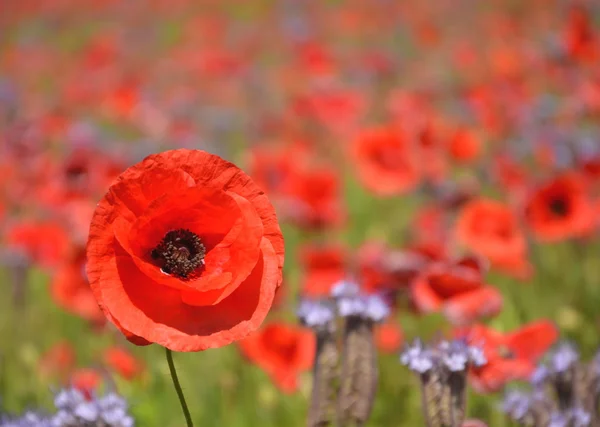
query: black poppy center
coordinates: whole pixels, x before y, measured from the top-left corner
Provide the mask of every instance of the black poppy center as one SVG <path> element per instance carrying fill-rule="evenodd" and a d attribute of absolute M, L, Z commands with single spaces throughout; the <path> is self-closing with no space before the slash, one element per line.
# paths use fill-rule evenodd
<path fill-rule="evenodd" d="M 514 359 L 516 356 L 512 350 L 505 346 L 499 346 L 497 350 L 499 356 L 505 359 Z"/>
<path fill-rule="evenodd" d="M 552 198 L 554 199 L 550 200 L 549 207 L 550 211 L 557 216 L 558 216 L 562 217 L 567 215 L 569 207 L 567 201 L 563 198 Z"/>
<path fill-rule="evenodd" d="M 199 236 L 189 230 L 183 229 L 173 230 L 168 232 L 157 246 L 151 251 L 151 257 L 160 267 L 163 272 L 169 274 L 182 278 L 187 278 L 195 272 L 203 263 L 206 252 L 205 248 Z"/>

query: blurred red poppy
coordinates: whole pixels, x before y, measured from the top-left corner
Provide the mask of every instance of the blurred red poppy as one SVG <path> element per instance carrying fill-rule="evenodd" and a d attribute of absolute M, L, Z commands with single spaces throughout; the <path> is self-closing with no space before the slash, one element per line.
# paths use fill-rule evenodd
<path fill-rule="evenodd" d="M 105 317 L 100 309 L 89 284 L 85 270 L 86 266 L 86 256 L 85 247 L 80 247 L 76 246 L 71 249 L 71 253 L 59 267 L 54 275 L 50 286 L 53 299 L 58 305 L 69 312 L 81 317 L 96 324 L 103 324 L 105 321 Z"/>
<path fill-rule="evenodd" d="M 301 292 L 304 296 L 311 297 L 325 297 L 329 296 L 332 286 L 342 279 L 346 276 L 346 264 L 348 255 L 346 250 L 342 246 L 332 245 L 323 246 L 311 245 L 300 248 L 300 262 L 302 266 L 303 272 L 301 280 Z"/>
<path fill-rule="evenodd" d="M 584 61 L 591 61 L 597 58 L 600 53 L 600 44 L 597 33 L 595 34 L 593 21 L 590 16 L 590 12 L 580 5 L 572 5 L 567 15 L 566 26 L 564 33 L 564 41 L 566 46 L 567 52 L 571 58 Z"/>
<path fill-rule="evenodd" d="M 411 286 L 411 297 L 417 309 L 422 312 L 426 313 L 442 311 L 451 323 L 459 325 L 471 323 L 483 317 L 494 316 L 501 311 L 503 299 L 499 291 L 495 288 L 483 283 L 483 268 L 480 261 L 474 258 L 464 258 L 455 262 L 439 262 L 430 264 L 423 272 L 416 277 Z"/>
<path fill-rule="evenodd" d="M 479 158 L 482 150 L 482 143 L 480 138 L 472 131 L 462 127 L 455 130 L 448 142 L 448 150 L 452 159 L 461 164 L 468 164 L 472 163 Z"/>
<path fill-rule="evenodd" d="M 519 225 L 517 217 L 510 207 L 498 201 L 480 198 L 467 203 L 463 208 L 460 213 L 455 226 L 455 235 L 458 242 L 466 247 L 471 251 L 489 260 L 493 266 L 523 278 L 529 277 L 531 271 L 531 267 L 527 259 L 527 244 L 525 236 Z"/>
<path fill-rule="evenodd" d="M 284 393 L 292 393 L 298 389 L 298 375 L 312 367 L 316 345 L 314 335 L 311 331 L 297 326 L 280 323 L 271 323 L 247 338 L 239 342 L 242 353 L 252 362 L 256 364 L 264 370 Z"/>
<path fill-rule="evenodd" d="M 537 239 L 544 241 L 554 241 L 583 236 L 591 232 L 595 225 L 595 217 L 592 203 L 587 191 L 585 181 L 581 175 L 574 173 L 567 173 L 554 178 L 537 188 L 526 203 L 525 210 L 525 221 Z"/>
<path fill-rule="evenodd" d="M 91 398 L 97 389 L 102 383 L 102 377 L 98 371 L 94 369 L 90 368 L 81 368 L 73 372 L 71 376 L 70 381 L 71 386 L 77 389 L 82 392 L 87 399 Z"/>
<path fill-rule="evenodd" d="M 392 354 L 397 352 L 402 345 L 404 338 L 402 330 L 398 324 L 392 321 L 389 321 L 376 326 L 375 331 L 375 341 L 378 348 L 381 352 Z"/>
<path fill-rule="evenodd" d="M 447 133 L 445 124 L 443 119 L 432 114 L 421 127 L 417 129 L 415 137 L 416 145 L 416 151 L 421 178 L 427 182 L 436 185 L 442 183 L 447 174 L 448 164 L 446 151 L 444 144 L 445 140 L 443 136 Z"/>
<path fill-rule="evenodd" d="M 415 188 L 419 182 L 420 178 L 413 151 L 407 137 L 401 131 L 388 127 L 364 129 L 353 143 L 353 159 L 356 165 L 358 177 L 366 188 L 378 195 L 387 196 L 405 193 Z"/>
<path fill-rule="evenodd" d="M 339 225 L 344 219 L 344 212 L 342 207 L 340 175 L 334 170 L 329 168 L 321 168 L 299 171 L 291 176 L 284 189 L 283 216 L 291 220 L 300 226 L 312 229 L 319 229 Z"/>
<path fill-rule="evenodd" d="M 40 373 L 44 376 L 51 377 L 58 376 L 61 381 L 66 381 L 70 372 L 74 367 L 76 362 L 76 355 L 72 344 L 67 341 L 60 341 L 54 345 L 41 356 L 39 364 Z"/>
<path fill-rule="evenodd" d="M 102 311 L 135 344 L 157 343 L 175 351 L 196 351 L 223 346 L 245 337 L 260 326 L 271 306 L 276 288 L 281 284 L 284 250 L 283 239 L 273 207 L 262 191 L 236 166 L 204 151 L 180 149 L 149 156 L 123 173 L 100 202 L 93 217 L 87 249 L 87 272 L 91 287 Z"/>
<path fill-rule="evenodd" d="M 520 203 L 525 196 L 529 186 L 530 178 L 529 173 L 525 170 L 524 166 L 519 164 L 508 155 L 498 155 L 493 158 L 492 169 L 493 176 L 500 187 L 508 196 L 511 200 Z"/>
<path fill-rule="evenodd" d="M 111 347 L 104 351 L 103 359 L 105 364 L 122 377 L 127 380 L 132 380 L 141 374 L 144 369 L 143 363 L 128 351 L 123 348 L 117 347 Z"/>
<path fill-rule="evenodd" d="M 537 362 L 543 355 L 558 339 L 558 331 L 555 325 L 547 320 L 540 320 L 528 324 L 512 332 L 502 333 L 482 325 L 477 325 L 456 334 L 461 337 L 465 337 L 470 344 L 482 347 L 488 363 L 481 367 L 472 369 L 470 379 L 475 389 L 480 392 L 494 392 L 499 390 L 507 383 L 513 380 L 528 380 L 535 368 Z"/>
<path fill-rule="evenodd" d="M 51 268 L 56 266 L 67 256 L 69 249 L 69 236 L 62 226 L 57 223 L 48 221 L 34 221 L 24 220 L 24 221 L 10 225 L 5 235 L 5 243 L 13 250 L 19 251 L 28 257 L 30 261 L 44 268 Z"/>
<path fill-rule="evenodd" d="M 307 164 L 309 159 L 309 147 L 305 144 L 301 142 L 296 142 L 292 144 L 278 144 L 258 146 L 250 151 L 249 156 L 249 175 L 252 177 L 256 184 L 271 196 L 276 195 L 285 189 L 288 179 L 293 176 L 296 171 Z"/>

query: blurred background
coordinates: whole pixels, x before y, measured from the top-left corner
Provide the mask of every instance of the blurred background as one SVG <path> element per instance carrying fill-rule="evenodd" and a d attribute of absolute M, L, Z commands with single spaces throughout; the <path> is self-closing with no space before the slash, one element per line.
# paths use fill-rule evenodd
<path fill-rule="evenodd" d="M 289 364 L 290 356 L 315 343 L 304 339 L 295 314 L 299 296 L 325 296 L 334 283 L 350 274 L 367 290 L 386 293 L 394 309 L 392 317 L 375 331 L 382 375 L 370 426 L 413 426 L 422 423 L 418 382 L 397 359 L 402 344 L 417 336 L 428 338 L 481 322 L 502 334 L 544 318 L 556 323 L 562 337 L 573 341 L 589 357 L 599 344 L 600 258 L 600 3 L 592 1 L 444 0 L 413 2 L 382 0 L 260 0 L 251 2 L 172 0 L 122 1 L 26 0 L 3 2 L 0 18 L 0 287 L 0 412 L 18 413 L 31 408 L 52 408 L 53 391 L 68 383 L 83 389 L 115 389 L 127 399 L 138 426 L 178 427 L 184 424 L 161 347 L 135 348 L 106 323 L 90 293 L 85 274 L 85 244 L 92 211 L 118 173 L 150 153 L 181 147 L 208 150 L 236 163 L 256 180 L 275 204 L 286 240 L 285 282 L 263 330 L 257 352 L 242 344 L 205 352 L 174 355 L 196 425 L 251 426 L 304 426 L 311 381 L 307 363 Z M 500 385 L 471 392 L 469 413 L 493 426 L 510 425 L 498 408 L 501 387 L 512 378 L 501 373 L 490 373 Z M 459 279 L 428 285 L 436 298 L 425 301 L 422 289 L 432 265 L 448 277 L 476 274 L 474 287 L 484 292 L 466 295 Z"/>

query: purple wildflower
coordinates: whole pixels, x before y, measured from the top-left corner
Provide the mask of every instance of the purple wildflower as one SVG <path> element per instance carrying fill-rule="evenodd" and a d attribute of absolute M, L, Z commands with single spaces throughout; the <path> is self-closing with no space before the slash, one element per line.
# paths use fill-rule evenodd
<path fill-rule="evenodd" d="M 332 322 L 334 318 L 334 312 L 331 306 L 322 302 L 307 300 L 302 300 L 297 312 L 298 316 L 305 325 L 309 327 L 322 327 Z"/>
<path fill-rule="evenodd" d="M 517 390 L 513 390 L 508 392 L 505 396 L 501 406 L 502 411 L 509 415 L 512 419 L 517 420 L 523 419 L 529 411 L 531 404 L 531 396 L 524 392 Z"/>
<path fill-rule="evenodd" d="M 100 425 L 108 427 L 133 427 L 134 421 L 132 417 L 128 415 L 128 406 L 125 400 L 113 393 L 109 393 L 101 397 L 94 397 L 90 400 L 86 400 L 82 394 L 77 390 L 73 389 L 67 389 L 59 392 L 55 397 L 55 405 L 58 411 L 52 419 L 52 427 L 75 427 L 83 425 Z"/>
<path fill-rule="evenodd" d="M 553 372 L 558 373 L 564 372 L 570 369 L 579 359 L 579 355 L 577 351 L 574 346 L 568 343 L 562 343 L 553 353 L 550 358 L 549 362 L 550 368 Z"/>
<path fill-rule="evenodd" d="M 348 280 L 341 280 L 335 284 L 332 288 L 331 292 L 331 296 L 335 298 L 340 298 L 344 297 L 357 296 L 360 290 L 359 286 L 356 282 Z"/>
<path fill-rule="evenodd" d="M 0 427 L 54 427 L 52 423 L 51 424 L 51 419 L 44 415 L 36 413 L 32 411 L 27 411 L 22 416 L 13 418 L 0 418 Z"/>
<path fill-rule="evenodd" d="M 365 315 L 370 319 L 375 322 L 380 322 L 390 315 L 390 309 L 388 305 L 383 298 L 378 295 L 371 295 L 367 297 L 366 302 Z"/>

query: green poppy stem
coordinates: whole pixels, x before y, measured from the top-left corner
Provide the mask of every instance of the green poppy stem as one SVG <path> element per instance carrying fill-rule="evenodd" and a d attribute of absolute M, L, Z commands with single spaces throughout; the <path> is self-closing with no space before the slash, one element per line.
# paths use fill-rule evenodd
<path fill-rule="evenodd" d="M 186 421 L 188 427 L 193 427 L 193 422 L 186 402 L 184 396 L 183 391 L 179 382 L 173 360 L 172 351 L 166 347 L 166 355 L 171 377 L 181 405 Z"/>

